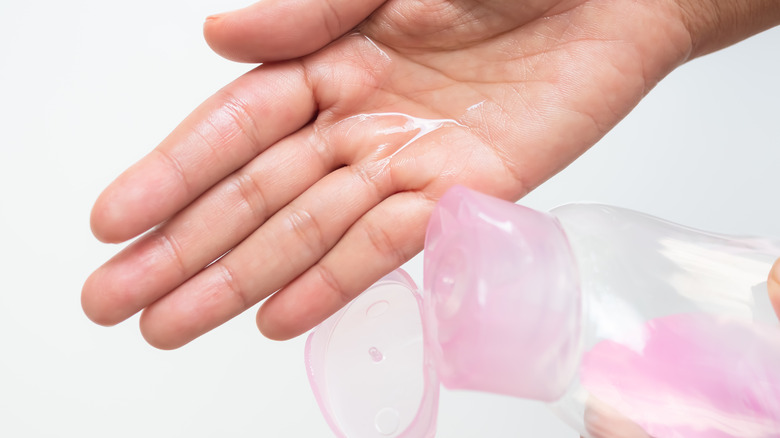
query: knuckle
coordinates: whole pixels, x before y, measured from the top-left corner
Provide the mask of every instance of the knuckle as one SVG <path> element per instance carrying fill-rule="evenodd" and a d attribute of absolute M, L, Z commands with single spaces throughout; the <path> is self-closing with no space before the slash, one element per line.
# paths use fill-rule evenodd
<path fill-rule="evenodd" d="M 328 0 L 324 2 L 327 9 L 327 13 L 323 14 L 324 25 L 329 35 L 332 40 L 338 38 L 343 32 L 342 22 L 339 9 L 334 5 L 332 0 Z"/>
<path fill-rule="evenodd" d="M 227 292 L 231 294 L 244 310 L 254 304 L 249 295 L 240 285 L 232 269 L 227 265 L 223 263 L 216 263 L 213 265 L 217 268 L 219 279 Z"/>
<path fill-rule="evenodd" d="M 309 251 L 312 256 L 318 256 L 322 254 L 327 250 L 327 246 L 321 225 L 315 217 L 305 210 L 301 209 L 293 209 L 291 208 L 286 217 L 290 229 L 296 234 L 299 239 Z"/>
<path fill-rule="evenodd" d="M 394 264 L 401 264 L 410 258 L 397 241 L 392 238 L 387 231 L 382 227 L 367 221 L 363 228 L 368 241 L 377 253 L 384 257 L 389 257 Z"/>
<path fill-rule="evenodd" d="M 212 125 L 223 143 L 227 143 L 239 133 L 249 140 L 250 144 L 259 147 L 260 143 L 259 138 L 257 124 L 249 103 L 232 92 L 224 89 L 218 92 L 221 100 L 220 111 L 227 119 L 230 122 L 227 127 L 220 129 L 219 124 L 212 122 Z"/>
<path fill-rule="evenodd" d="M 340 160 L 337 156 L 337 149 L 331 145 L 334 143 L 328 130 L 323 128 L 320 123 L 316 122 L 312 124 L 312 134 L 307 140 L 307 145 L 319 162 L 324 163 L 336 163 Z"/>
<path fill-rule="evenodd" d="M 320 263 L 314 267 L 316 273 L 321 282 L 331 293 L 335 295 L 342 304 L 346 304 L 354 298 L 343 286 L 331 269 L 324 264 Z"/>
<path fill-rule="evenodd" d="M 382 194 L 387 191 L 388 188 L 392 186 L 390 167 L 389 160 L 380 160 L 372 162 L 349 166 L 353 175 L 361 181 L 363 185 L 370 189 L 375 197 L 378 199 L 382 198 Z"/>
<path fill-rule="evenodd" d="M 172 234 L 158 230 L 154 230 L 148 237 L 154 242 L 154 246 L 163 249 L 166 258 L 173 266 L 177 270 L 181 277 L 186 277 L 188 273 L 187 265 L 182 247 L 176 238 Z"/>
<path fill-rule="evenodd" d="M 249 173 L 238 175 L 234 182 L 241 200 L 241 203 L 245 205 L 256 222 L 262 222 L 267 219 L 268 205 L 263 190 L 257 180 Z"/>
<path fill-rule="evenodd" d="M 159 155 L 183 186 L 186 193 L 193 193 L 194 189 L 193 186 L 189 180 L 183 165 L 175 155 L 163 149 L 159 148 L 154 151 Z"/>

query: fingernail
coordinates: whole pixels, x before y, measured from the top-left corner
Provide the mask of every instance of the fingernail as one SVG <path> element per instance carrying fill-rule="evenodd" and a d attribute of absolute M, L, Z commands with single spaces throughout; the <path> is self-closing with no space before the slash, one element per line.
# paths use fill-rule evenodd
<path fill-rule="evenodd" d="M 219 13 L 221 14 L 216 14 L 206 17 L 205 21 L 208 22 L 217 20 L 221 18 L 226 14 L 222 13 Z"/>

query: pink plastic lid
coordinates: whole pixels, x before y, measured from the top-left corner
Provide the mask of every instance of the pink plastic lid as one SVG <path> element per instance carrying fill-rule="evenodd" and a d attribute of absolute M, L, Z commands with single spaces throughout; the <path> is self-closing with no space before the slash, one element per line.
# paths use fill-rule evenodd
<path fill-rule="evenodd" d="M 566 234 L 557 219 L 552 215 L 482 194 L 456 185 L 440 199 L 428 223 L 424 257 L 424 318 L 427 342 L 431 347 L 440 380 L 447 388 L 484 391 L 549 402 L 562 396 L 575 374 L 579 356 L 581 309 L 578 272 Z"/>
<path fill-rule="evenodd" d="M 424 345 L 421 311 L 421 297 L 413 281 L 403 270 L 397 270 L 382 279 L 316 328 L 308 338 L 305 351 L 305 360 L 311 386 L 321 410 L 336 436 L 343 438 L 385 438 L 389 437 L 420 438 L 434 437 L 438 407 L 439 382 L 434 367 Z"/>

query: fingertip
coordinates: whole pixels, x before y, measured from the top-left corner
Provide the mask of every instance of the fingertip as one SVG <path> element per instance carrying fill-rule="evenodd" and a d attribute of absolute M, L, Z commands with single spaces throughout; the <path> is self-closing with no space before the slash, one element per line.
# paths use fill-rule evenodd
<path fill-rule="evenodd" d="M 271 306 L 266 302 L 259 309 L 256 316 L 256 324 L 261 334 L 268 339 L 276 341 L 284 341 L 292 339 L 306 332 L 309 329 L 296 329 L 283 319 L 278 319 L 273 311 L 269 312 L 267 308 Z"/>
<path fill-rule="evenodd" d="M 231 13 L 221 13 L 207 16 L 203 24 L 203 36 L 208 46 L 218 55 L 226 59 L 237 62 L 253 62 L 255 59 L 236 49 L 237 44 L 231 36 L 233 26 L 228 22 L 226 24 L 226 18 Z"/>
<path fill-rule="evenodd" d="M 141 314 L 139 321 L 139 327 L 143 338 L 149 345 L 155 348 L 168 351 L 180 348 L 191 341 L 173 335 L 165 326 L 158 323 L 153 316 L 153 312 L 147 308 Z"/>
<path fill-rule="evenodd" d="M 144 340 L 151 346 L 157 349 L 165 351 L 171 351 L 179 348 L 186 344 L 175 343 L 151 333 L 141 330 Z"/>
<path fill-rule="evenodd" d="M 90 303 L 85 303 L 85 300 L 82 299 L 82 309 L 85 314 L 90 321 L 98 325 L 105 327 L 112 327 L 116 325 L 122 321 L 117 321 L 106 316 L 106 314 L 97 310 L 92 307 Z"/>
<path fill-rule="evenodd" d="M 269 62 L 293 59 L 315 52 L 354 27 L 386 0 L 366 0 L 362 1 L 340 0 L 325 2 L 314 0 L 263 0 L 239 10 L 208 16 L 204 24 L 204 36 L 208 45 L 218 54 L 230 60 L 241 62 Z"/>
<path fill-rule="evenodd" d="M 261 334 L 265 337 L 270 340 L 277 341 L 285 341 L 290 340 L 298 336 L 300 334 L 292 334 L 264 324 L 258 323 L 258 327 Z"/>
<path fill-rule="evenodd" d="M 93 235 L 103 243 L 121 243 L 138 236 L 168 218 L 186 203 L 190 201 L 188 190 L 185 180 L 169 159 L 159 157 L 162 153 L 149 155 L 120 174 L 97 198 L 90 214 L 90 225 Z"/>
<path fill-rule="evenodd" d="M 120 243 L 130 238 L 122 235 L 116 232 L 119 228 L 115 226 L 116 222 L 116 215 L 105 201 L 102 194 L 95 203 L 90 214 L 90 228 L 94 237 L 101 242 L 106 243 Z"/>
<path fill-rule="evenodd" d="M 250 63 L 258 63 L 293 58 L 299 49 L 292 52 L 283 50 L 278 54 L 279 49 L 285 49 L 276 42 L 285 40 L 268 31 L 268 17 L 264 14 L 258 13 L 257 4 L 252 6 L 238 10 L 211 15 L 206 18 L 203 25 L 203 33 L 205 41 L 214 52 L 226 59 L 237 62 Z"/>
<path fill-rule="evenodd" d="M 281 341 L 289 340 L 304 334 L 325 320 L 332 312 L 318 300 L 314 299 L 301 301 L 299 294 L 288 294 L 284 296 L 285 288 L 270 297 L 264 301 L 256 313 L 256 324 L 261 334 L 270 340 Z M 285 289 L 289 289 L 290 285 Z"/>
<path fill-rule="evenodd" d="M 87 318 L 96 324 L 107 327 L 113 326 L 125 319 L 116 316 L 110 310 L 110 306 L 107 305 L 101 284 L 102 274 L 100 270 L 92 273 L 87 279 L 82 287 L 81 300 L 82 309 Z"/>
<path fill-rule="evenodd" d="M 171 351 L 180 348 L 187 343 L 180 344 L 178 343 L 174 343 L 159 337 L 155 337 L 154 335 L 147 334 L 142 331 L 142 335 L 145 341 L 151 346 L 159 350 L 167 351 Z"/>
<path fill-rule="evenodd" d="M 214 39 L 214 33 L 218 31 L 220 25 L 219 21 L 223 18 L 224 14 L 216 14 L 208 16 L 204 21 L 203 26 L 203 34 L 205 39 L 207 43 L 215 52 L 219 53 L 216 48 L 211 44 Z"/>
<path fill-rule="evenodd" d="M 141 208 L 128 209 L 134 205 L 125 199 L 117 198 L 124 192 L 128 192 L 124 185 L 120 185 L 116 182 L 121 181 L 123 174 L 120 177 L 100 194 L 94 204 L 90 213 L 90 228 L 94 237 L 101 242 L 114 244 L 124 242 L 135 237 L 146 230 L 142 228 L 147 225 L 143 223 L 137 223 L 139 219 L 143 220 L 146 218 L 139 216 Z M 133 188 L 129 193 L 134 194 L 139 190 Z M 135 204 L 142 204 L 136 200 Z M 127 213 L 134 210 L 134 214 Z"/>

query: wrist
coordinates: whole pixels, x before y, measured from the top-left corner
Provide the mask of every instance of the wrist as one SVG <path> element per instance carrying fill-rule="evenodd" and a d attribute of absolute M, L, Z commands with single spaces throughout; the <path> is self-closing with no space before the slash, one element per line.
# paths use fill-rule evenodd
<path fill-rule="evenodd" d="M 710 53 L 726 47 L 775 26 L 780 24 L 780 3 L 776 0 L 675 0 L 680 12 L 680 18 L 691 36 L 691 48 L 690 59 Z"/>

